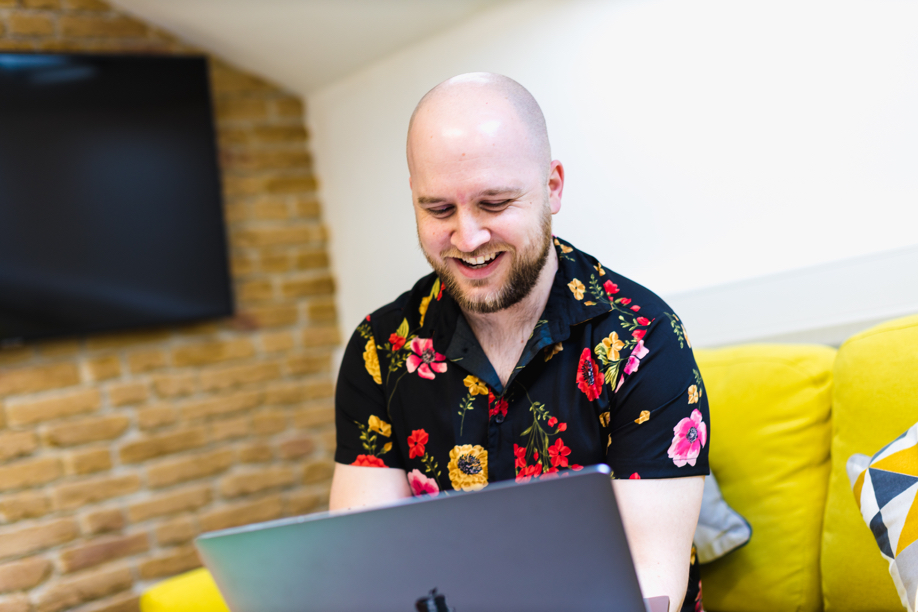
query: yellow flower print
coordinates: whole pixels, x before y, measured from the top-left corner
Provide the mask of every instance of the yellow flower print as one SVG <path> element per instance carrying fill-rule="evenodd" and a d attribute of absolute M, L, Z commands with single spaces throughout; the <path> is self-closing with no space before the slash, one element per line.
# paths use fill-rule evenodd
<path fill-rule="evenodd" d="M 488 392 L 487 386 L 476 377 L 477 376 L 469 375 L 463 380 L 465 386 L 469 389 L 469 393 L 473 396 L 481 394 L 485 396 Z"/>
<path fill-rule="evenodd" d="M 620 358 L 620 351 L 625 345 L 625 343 L 619 339 L 617 332 L 612 332 L 607 338 L 602 339 L 602 344 L 606 349 L 606 353 L 610 361 L 618 361 Z"/>
<path fill-rule="evenodd" d="M 598 274 L 600 277 L 605 275 L 605 272 L 600 263 L 593 267 L 597 270 Z"/>
<path fill-rule="evenodd" d="M 382 420 L 374 415 L 371 415 L 368 422 L 369 429 L 378 433 L 386 437 L 391 437 L 391 425 Z"/>
<path fill-rule="evenodd" d="M 699 399 L 699 394 L 698 389 L 696 385 L 692 385 L 687 389 L 688 395 L 688 403 L 693 404 L 698 403 Z"/>
<path fill-rule="evenodd" d="M 381 374 L 379 361 L 374 340 L 375 339 L 371 338 L 366 343 L 363 355 L 367 372 L 371 375 L 376 384 L 382 384 Z"/>
<path fill-rule="evenodd" d="M 554 241 L 553 241 L 556 246 L 560 247 L 562 253 L 566 254 L 572 252 L 573 250 L 572 248 L 561 244 L 557 238 L 554 238 Z"/>
<path fill-rule="evenodd" d="M 610 412 L 606 411 L 599 415 L 599 419 L 602 427 L 609 427 L 611 418 Z"/>
<path fill-rule="evenodd" d="M 563 350 L 562 342 L 558 342 L 548 347 L 545 351 L 545 361 L 547 362 L 555 355 Z"/>
<path fill-rule="evenodd" d="M 691 343 L 684 327 L 684 325 L 682 325 L 682 330 L 683 336 L 685 339 L 686 343 L 689 348 L 691 348 Z"/>
<path fill-rule="evenodd" d="M 584 284 L 580 281 L 575 278 L 567 285 L 574 295 L 577 300 L 582 300 L 584 296 L 584 292 L 585 288 Z"/>
<path fill-rule="evenodd" d="M 421 316 L 420 321 L 420 326 L 423 326 L 426 314 L 427 311 L 432 298 L 430 296 L 422 298 L 419 308 L 419 312 Z"/>
<path fill-rule="evenodd" d="M 488 452 L 479 445 L 474 446 L 467 444 L 455 446 L 450 452 L 450 460 L 448 464 L 449 477 L 454 490 L 476 491 L 485 487 L 488 483 Z"/>
<path fill-rule="evenodd" d="M 634 422 L 639 425 L 649 420 L 650 418 L 650 412 L 646 410 L 645 410 L 641 412 L 639 417 Z"/>

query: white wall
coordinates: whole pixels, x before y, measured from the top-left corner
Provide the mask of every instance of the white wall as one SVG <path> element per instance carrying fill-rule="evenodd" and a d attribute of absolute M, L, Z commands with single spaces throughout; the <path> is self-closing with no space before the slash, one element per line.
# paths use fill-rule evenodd
<path fill-rule="evenodd" d="M 563 209 L 555 219 L 555 231 L 613 268 L 667 296 L 854 257 L 918 244 L 918 3 L 908 0 L 616 0 L 527 0 L 498 7 L 375 63 L 308 96 L 308 114 L 332 245 L 343 328 L 348 333 L 366 313 L 393 299 L 429 270 L 417 246 L 404 155 L 405 127 L 415 103 L 431 86 L 457 73 L 484 70 L 509 74 L 532 91 L 545 111 L 555 156 L 566 164 L 567 178 Z M 714 304 L 691 310 L 702 328 L 725 315 Z M 906 283 L 918 284 L 915 270 L 892 270 Z M 794 295 L 781 295 L 780 308 L 795 309 Z M 856 278 L 851 291 L 843 299 L 856 299 Z"/>

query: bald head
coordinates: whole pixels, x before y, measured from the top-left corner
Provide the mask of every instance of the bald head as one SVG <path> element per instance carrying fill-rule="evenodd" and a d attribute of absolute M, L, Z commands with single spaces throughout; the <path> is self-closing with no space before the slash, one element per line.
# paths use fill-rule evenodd
<path fill-rule="evenodd" d="M 412 115 L 409 123 L 407 149 L 409 171 L 413 174 L 417 157 L 426 157 L 432 154 L 454 153 L 477 146 L 510 147 L 519 155 L 523 155 L 539 166 L 543 174 L 548 172 L 551 161 L 551 153 L 545 120 L 539 105 L 529 91 L 511 78 L 497 74 L 480 72 L 460 75 L 439 84 L 422 97 Z"/>

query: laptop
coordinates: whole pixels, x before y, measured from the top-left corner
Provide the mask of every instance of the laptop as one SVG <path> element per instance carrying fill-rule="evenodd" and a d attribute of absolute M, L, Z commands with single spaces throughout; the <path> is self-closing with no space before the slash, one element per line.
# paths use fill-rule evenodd
<path fill-rule="evenodd" d="M 409 612 L 417 610 L 468 612 L 488 611 L 513 612 L 605 611 L 641 612 L 666 608 L 667 598 L 643 601 L 615 500 L 608 466 L 598 465 L 550 479 L 522 483 L 494 482 L 481 491 L 407 499 L 386 506 L 289 518 L 202 534 L 194 542 L 232 612 Z"/>

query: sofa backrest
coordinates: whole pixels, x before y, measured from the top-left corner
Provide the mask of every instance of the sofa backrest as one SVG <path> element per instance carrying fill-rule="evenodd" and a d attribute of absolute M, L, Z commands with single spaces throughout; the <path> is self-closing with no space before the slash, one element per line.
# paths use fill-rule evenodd
<path fill-rule="evenodd" d="M 829 472 L 831 374 L 835 351 L 827 346 L 785 345 L 748 345 L 723 349 L 695 351 L 711 406 L 710 463 L 726 501 L 749 521 L 753 530 L 750 543 L 723 558 L 701 567 L 705 608 L 708 612 L 727 611 L 733 612 L 786 610 L 813 611 L 822 609 L 819 569 L 820 544 Z"/>

